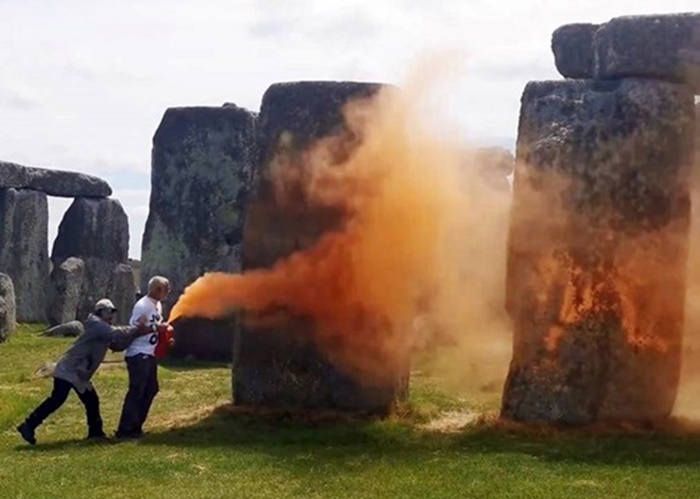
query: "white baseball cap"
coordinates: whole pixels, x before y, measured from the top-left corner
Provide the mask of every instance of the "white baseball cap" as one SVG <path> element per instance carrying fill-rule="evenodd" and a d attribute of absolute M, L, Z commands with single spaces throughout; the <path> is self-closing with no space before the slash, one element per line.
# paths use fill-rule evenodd
<path fill-rule="evenodd" d="M 112 301 L 108 299 L 100 299 L 95 305 L 94 310 L 96 314 L 102 310 L 108 309 L 112 311 L 112 312 L 116 312 L 117 310 Z"/>

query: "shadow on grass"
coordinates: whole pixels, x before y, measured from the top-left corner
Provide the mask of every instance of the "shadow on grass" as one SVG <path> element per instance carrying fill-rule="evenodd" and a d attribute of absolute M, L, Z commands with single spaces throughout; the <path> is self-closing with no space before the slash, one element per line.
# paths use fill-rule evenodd
<path fill-rule="evenodd" d="M 280 465 L 292 468 L 308 466 L 298 458 L 303 454 L 328 463 L 340 473 L 348 459 L 359 456 L 370 459 L 387 459 L 395 463 L 421 464 L 438 456 L 475 460 L 498 456 L 511 457 L 526 456 L 550 463 L 619 466 L 672 466 L 700 464 L 700 428 L 677 420 L 657 429 L 643 430 L 626 428 L 568 429 L 515 425 L 494 421 L 482 421 L 457 433 L 444 434 L 421 431 L 405 420 L 372 421 L 333 414 L 301 415 L 281 411 L 264 413 L 238 410 L 224 405 L 190 426 L 181 426 L 150 434 L 138 442 L 138 446 L 203 449 L 224 453 L 238 451 L 261 453 L 279 459 Z M 74 439 L 32 446 L 18 444 L 14 449 L 24 452 L 52 452 L 98 445 L 121 445 L 122 441 L 112 440 L 106 443 Z"/>
<path fill-rule="evenodd" d="M 439 454 L 451 453 L 466 459 L 495 454 L 508 455 L 520 454 L 551 462 L 611 465 L 673 466 L 687 464 L 700 464 L 700 430 L 676 422 L 662 429 L 647 430 L 613 429 L 563 429 L 510 425 L 495 421 L 479 423 L 458 433 L 442 434 L 420 431 L 405 421 L 372 421 L 333 417 L 298 417 L 282 412 L 265 414 L 260 416 L 221 406 L 205 418 L 189 426 L 174 428 L 150 435 L 142 441 L 142 445 L 242 449 L 266 453 L 284 459 L 303 451 L 317 454 L 319 458 L 344 460 L 355 455 L 387 457 L 403 461 L 423 460 Z"/>

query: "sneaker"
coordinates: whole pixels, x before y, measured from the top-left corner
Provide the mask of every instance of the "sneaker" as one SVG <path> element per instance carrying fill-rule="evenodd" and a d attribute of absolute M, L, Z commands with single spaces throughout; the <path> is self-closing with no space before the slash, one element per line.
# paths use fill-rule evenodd
<path fill-rule="evenodd" d="M 20 434 L 25 441 L 31 445 L 35 445 L 37 443 L 35 435 L 34 429 L 28 426 L 26 422 L 19 425 L 16 429 Z"/>

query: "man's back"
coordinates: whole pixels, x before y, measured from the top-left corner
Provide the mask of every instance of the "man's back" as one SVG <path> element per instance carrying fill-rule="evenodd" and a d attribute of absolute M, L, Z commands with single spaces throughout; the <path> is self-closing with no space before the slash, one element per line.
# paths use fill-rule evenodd
<path fill-rule="evenodd" d="M 85 322 L 85 332 L 81 334 L 59 360 L 54 371 L 54 376 L 69 382 L 78 388 L 82 389 L 86 387 L 90 379 L 105 357 L 110 341 L 110 335 L 112 328 L 106 323 L 94 315 L 90 315 Z"/>

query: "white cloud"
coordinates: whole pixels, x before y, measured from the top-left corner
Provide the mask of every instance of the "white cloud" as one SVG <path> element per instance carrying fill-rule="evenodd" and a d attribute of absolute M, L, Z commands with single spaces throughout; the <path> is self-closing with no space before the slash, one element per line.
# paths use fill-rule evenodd
<path fill-rule="evenodd" d="M 21 111 L 30 111 L 37 108 L 41 104 L 39 99 L 35 96 L 31 94 L 29 90 L 25 87 L 19 87 L 0 82 L 0 109 L 5 109 Z"/>

